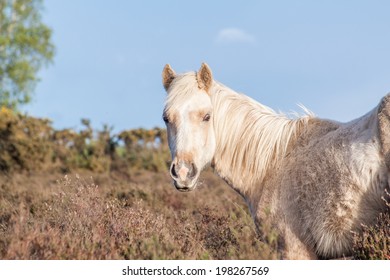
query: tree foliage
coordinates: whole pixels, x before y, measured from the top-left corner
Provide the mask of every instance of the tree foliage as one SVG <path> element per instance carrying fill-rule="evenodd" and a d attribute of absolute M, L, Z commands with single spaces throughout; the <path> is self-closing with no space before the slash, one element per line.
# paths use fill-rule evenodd
<path fill-rule="evenodd" d="M 20 105 L 28 103 L 39 79 L 37 74 L 41 67 L 51 62 L 54 54 L 54 46 L 51 41 L 52 30 L 41 22 L 42 0 L 0 0 L 0 106 L 5 106 L 9 108 L 16 109 Z"/>

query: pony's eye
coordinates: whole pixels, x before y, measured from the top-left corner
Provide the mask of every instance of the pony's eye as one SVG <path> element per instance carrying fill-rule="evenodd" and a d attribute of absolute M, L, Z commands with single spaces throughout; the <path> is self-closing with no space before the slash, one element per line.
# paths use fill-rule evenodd
<path fill-rule="evenodd" d="M 169 123 L 169 120 L 167 116 L 165 115 L 163 115 L 163 120 L 165 123 Z"/>
<path fill-rule="evenodd" d="M 204 123 L 205 122 L 208 122 L 209 121 L 211 117 L 210 114 L 206 114 L 203 118 Z"/>

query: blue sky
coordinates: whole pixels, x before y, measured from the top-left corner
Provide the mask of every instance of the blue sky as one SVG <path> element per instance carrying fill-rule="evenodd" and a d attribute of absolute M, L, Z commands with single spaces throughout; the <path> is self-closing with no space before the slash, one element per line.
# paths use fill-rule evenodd
<path fill-rule="evenodd" d="M 89 118 L 94 128 L 101 128 L 103 124 L 113 125 L 115 131 L 141 127 L 150 128 L 164 125 L 161 116 L 165 94 L 161 82 L 161 70 L 167 62 L 178 72 L 197 70 L 202 62 L 207 62 L 213 71 L 214 78 L 235 90 L 241 92 L 278 111 L 288 112 L 301 110 L 295 104 L 302 103 L 319 117 L 344 121 L 349 121 L 364 114 L 377 105 L 381 97 L 390 91 L 390 1 L 202 1 L 146 1 L 46 0 L 43 21 L 54 30 L 53 39 L 57 49 L 53 64 L 40 72 L 41 81 L 37 86 L 33 102 L 22 109 L 31 115 L 50 118 L 56 128 L 79 128 L 80 118 Z"/>

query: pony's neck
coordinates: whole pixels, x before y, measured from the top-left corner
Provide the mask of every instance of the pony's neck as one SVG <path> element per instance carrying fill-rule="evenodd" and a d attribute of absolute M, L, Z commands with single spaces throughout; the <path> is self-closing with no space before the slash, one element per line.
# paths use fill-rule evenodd
<path fill-rule="evenodd" d="M 216 139 L 216 151 L 212 163 L 212 165 L 216 171 L 225 181 L 242 195 L 245 196 L 251 192 L 256 186 L 260 187 L 267 176 L 269 171 L 277 167 L 278 164 L 288 152 L 311 116 L 309 115 L 295 119 L 291 119 L 284 115 L 275 113 L 273 110 L 263 105 L 244 95 L 239 94 L 224 86 L 216 82 L 212 89 L 212 97 L 214 120 L 214 127 Z"/>

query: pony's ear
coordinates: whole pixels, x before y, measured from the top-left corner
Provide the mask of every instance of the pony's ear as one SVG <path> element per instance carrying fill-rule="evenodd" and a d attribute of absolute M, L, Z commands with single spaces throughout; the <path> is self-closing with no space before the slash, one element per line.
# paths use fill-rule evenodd
<path fill-rule="evenodd" d="M 162 75 L 162 79 L 163 85 L 166 91 L 167 91 L 171 83 L 176 76 L 176 74 L 174 70 L 173 70 L 169 64 L 166 64 L 163 70 Z"/>
<path fill-rule="evenodd" d="M 203 62 L 198 72 L 197 73 L 197 77 L 198 85 L 200 89 L 204 89 L 207 93 L 210 88 L 212 84 L 213 79 L 211 70 L 207 64 Z"/>

